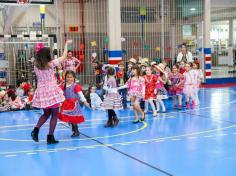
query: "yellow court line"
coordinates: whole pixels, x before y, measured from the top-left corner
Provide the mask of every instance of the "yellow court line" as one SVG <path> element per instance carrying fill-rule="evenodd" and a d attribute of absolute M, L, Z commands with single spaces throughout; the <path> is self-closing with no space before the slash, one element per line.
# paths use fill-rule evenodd
<path fill-rule="evenodd" d="M 209 133 L 213 132 L 227 129 L 234 128 L 236 127 L 236 125 L 231 125 L 233 126 L 228 126 L 226 127 L 209 130 L 198 132 L 191 133 L 179 135 L 169 136 L 168 137 L 156 138 L 141 140 L 132 141 L 128 142 L 123 142 L 107 144 L 88 145 L 84 146 L 73 147 L 65 148 L 47 149 L 35 150 L 25 150 L 21 151 L 7 152 L 0 152 L 0 155 L 18 154 L 26 153 L 39 152 L 43 152 L 58 151 L 64 151 L 70 149 L 81 149 L 91 147 L 100 147 L 120 145 L 125 145 L 134 144 L 142 142 L 150 142 L 159 141 L 163 141 L 167 139 L 171 139 L 175 138 L 184 137 L 192 136 L 202 134 Z"/>
<path fill-rule="evenodd" d="M 34 126 L 36 125 L 36 121 L 34 124 L 26 124 L 14 125 L 4 126 L 0 126 L 0 129 L 11 128 L 18 127 L 22 127 L 27 126 L 25 127 L 30 126 Z M 85 123 L 81 125 L 79 126 L 86 126 L 90 124 L 86 124 L 86 122 L 102 121 L 106 121 L 108 119 L 92 119 L 90 120 L 85 120 Z M 119 119 L 127 119 L 135 116 L 122 116 L 124 117 L 119 117 Z M 68 124 L 63 122 L 62 122 L 58 122 L 58 124 Z M 49 123 L 45 123 L 44 125 L 49 125 Z M 96 124 L 97 123 L 92 123 L 92 125 Z"/>
<path fill-rule="evenodd" d="M 217 104 L 217 106 L 217 107 L 211 107 L 213 106 L 198 108 L 187 110 L 180 111 L 174 112 L 170 112 L 163 114 L 159 114 L 165 116 L 168 114 L 177 114 L 181 112 L 182 114 L 182 112 L 186 112 L 198 110 L 209 109 L 214 109 L 219 108 L 218 106 L 220 105 L 224 106 L 225 105 L 231 104 L 236 102 L 236 100 L 231 101 L 226 103 L 221 104 Z M 16 125 L 4 126 L 0 126 L 0 130 L 1 129 L 9 128 L 20 127 L 35 126 L 35 122 L 34 124 L 28 124 Z M 94 120 L 90 119 L 92 120 L 86 120 L 85 123 L 88 122 L 98 121 L 107 120 L 105 119 L 92 119 Z M 135 117 L 133 116 L 127 116 L 125 117 L 120 117 L 120 119 L 126 119 L 131 117 Z M 64 122 L 58 122 L 58 124 L 64 124 Z M 82 124 L 84 125 L 80 125 L 80 126 L 84 126 L 88 124 Z M 44 124 L 47 125 L 48 125 L 48 123 Z M 97 123 L 92 123 L 95 124 Z M 153 118 L 155 118 L 154 116 Z"/>
<path fill-rule="evenodd" d="M 111 138 L 115 137 L 128 135 L 134 133 L 136 133 L 143 130 L 148 126 L 146 122 L 142 122 L 143 124 L 143 126 L 142 127 L 132 131 L 124 133 L 116 134 L 116 135 L 100 136 L 91 138 L 75 139 L 63 139 L 65 140 L 61 139 L 60 141 L 62 142 L 75 141 L 83 141 L 87 140 L 98 139 Z M 1 138 L 0 137 L 0 141 L 4 141 L 19 142 L 32 142 L 32 140 L 26 140 L 22 139 L 22 140 L 17 139 Z M 44 142 L 45 142 L 45 140 L 41 140 Z"/>
<path fill-rule="evenodd" d="M 35 123 L 33 124 L 26 124 L 16 125 L 4 126 L 0 126 L 0 132 L 2 132 L 1 129 L 10 128 L 19 127 L 23 127 L 34 126 L 37 124 Z M 162 119 L 166 117 L 167 116 L 169 118 L 175 118 L 175 116 L 167 115 L 167 113 L 165 114 L 158 114 L 162 116 L 163 117 L 155 117 L 150 114 L 151 115 L 146 115 L 146 117 L 152 117 L 154 119 Z M 83 124 L 79 125 L 79 127 L 83 127 L 83 126 L 87 127 L 93 125 L 99 125 L 104 123 L 102 123 L 96 122 L 98 123 Z M 134 116 L 122 116 L 124 117 L 119 117 L 120 121 L 121 120 L 120 122 L 122 122 L 123 119 L 129 119 L 133 117 L 136 117 Z M 108 119 L 95 119 L 94 121 L 105 121 Z M 62 122 L 58 122 L 58 124 L 68 124 L 63 122 Z M 47 122 L 45 125 L 49 125 Z M 93 121 L 94 120 L 90 120 L 92 123 Z M 134 120 L 130 120 L 128 121 L 132 121 Z M 87 122 L 89 121 L 84 121 Z M 126 120 L 125 122 L 127 122 Z"/>
<path fill-rule="evenodd" d="M 147 121 L 156 120 L 169 119 L 176 118 L 175 116 L 165 115 L 162 116 L 164 117 L 151 117 L 145 120 Z M 95 125 L 104 125 L 104 123 L 94 123 L 90 125 L 89 124 L 85 125 L 79 125 L 79 130 L 84 129 L 95 128 L 98 126 L 92 126 Z M 24 128 L 26 129 L 22 129 L 6 130 L 0 130 L 1 134 L 3 132 L 10 132 L 21 131 L 25 131 L 32 130 L 32 128 Z M 71 129 L 66 127 L 68 126 L 58 126 L 56 130 L 57 131 L 66 131 Z M 125 120 L 127 121 L 122 120 L 118 122 L 121 123 L 130 122 L 134 120 Z M 49 127 L 43 127 L 39 129 L 45 129 Z M 134 117 L 133 115 L 132 117 Z M 148 117 L 147 115 L 146 117 Z"/>

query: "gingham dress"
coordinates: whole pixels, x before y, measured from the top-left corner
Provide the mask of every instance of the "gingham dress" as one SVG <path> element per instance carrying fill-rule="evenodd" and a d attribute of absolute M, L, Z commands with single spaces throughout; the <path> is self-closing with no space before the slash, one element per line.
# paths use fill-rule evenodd
<path fill-rule="evenodd" d="M 109 90 L 101 105 L 102 110 L 103 109 L 107 109 L 105 110 L 111 109 L 115 110 L 122 109 L 123 107 L 122 102 L 122 98 L 120 94 L 116 91 L 112 91 L 111 93 Z M 114 77 L 110 77 L 109 79 L 108 77 L 107 83 L 107 87 L 111 88 L 109 89 L 115 88 L 117 87 L 115 78 Z"/>
<path fill-rule="evenodd" d="M 34 107 L 41 108 L 47 108 L 57 104 L 63 102 L 65 98 L 61 89 L 57 84 L 54 72 L 54 67 L 58 66 L 59 65 L 59 61 L 56 59 L 50 62 L 49 64 L 50 66 L 49 68 L 45 70 L 41 70 L 36 67 L 34 67 L 34 70 L 37 77 L 37 87 L 34 94 L 32 106 Z"/>
<path fill-rule="evenodd" d="M 143 77 L 139 77 L 138 79 L 134 79 L 130 78 L 127 82 L 129 90 L 128 88 L 128 94 L 130 97 L 134 96 L 138 98 L 145 98 L 143 97 L 145 93 L 145 81 Z"/>

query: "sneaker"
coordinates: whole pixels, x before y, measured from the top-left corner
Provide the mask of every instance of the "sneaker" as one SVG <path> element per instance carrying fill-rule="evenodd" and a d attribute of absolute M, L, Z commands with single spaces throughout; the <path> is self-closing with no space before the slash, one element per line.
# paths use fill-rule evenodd
<path fill-rule="evenodd" d="M 154 111 L 153 116 L 157 116 L 158 114 L 159 113 L 155 112 Z"/>
<path fill-rule="evenodd" d="M 135 120 L 134 119 L 133 124 L 136 124 L 140 122 L 138 118 L 137 120 Z"/>
<path fill-rule="evenodd" d="M 80 133 L 78 132 L 74 132 L 71 136 L 72 138 L 80 136 Z"/>

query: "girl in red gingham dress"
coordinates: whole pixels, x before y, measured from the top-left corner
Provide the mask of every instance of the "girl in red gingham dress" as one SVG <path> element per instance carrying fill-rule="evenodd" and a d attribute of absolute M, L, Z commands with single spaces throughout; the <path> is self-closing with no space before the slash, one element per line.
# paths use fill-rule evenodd
<path fill-rule="evenodd" d="M 67 51 L 68 44 L 73 43 L 70 39 L 65 45 L 63 55 L 59 58 L 52 60 L 51 57 L 50 48 L 44 47 L 43 44 L 36 44 L 36 59 L 34 65 L 34 70 L 37 77 L 37 87 L 34 94 L 33 99 L 32 106 L 34 107 L 43 109 L 43 115 L 39 119 L 37 124 L 31 133 L 32 138 L 35 142 L 39 141 L 38 137 L 39 129 L 48 119 L 51 115 L 49 131 L 47 138 L 47 144 L 54 144 L 60 142 L 54 139 L 54 131 L 56 127 L 60 103 L 64 101 L 64 97 L 63 92 L 57 84 L 54 72 L 54 68 L 60 64 L 66 59 L 67 55 Z"/>
<path fill-rule="evenodd" d="M 89 106 L 82 92 L 82 90 L 81 86 L 75 83 L 76 76 L 75 72 L 71 71 L 66 71 L 65 76 L 65 83 L 63 88 L 64 90 L 65 100 L 62 105 L 59 115 L 59 118 L 61 121 L 71 123 L 73 133 L 71 137 L 76 137 L 80 135 L 80 133 L 78 129 L 78 125 L 77 124 L 84 122 L 84 117 L 80 109 L 80 102 L 83 102 L 88 108 Z"/>
<path fill-rule="evenodd" d="M 157 112 L 155 106 L 153 102 L 156 98 L 155 92 L 155 88 L 157 81 L 157 76 L 153 74 L 152 73 L 151 67 L 149 66 L 147 67 L 146 68 L 146 75 L 144 76 L 145 82 L 145 111 L 143 112 L 147 113 L 148 111 L 148 105 L 150 104 L 152 108 L 153 112 L 153 116 L 157 116 Z"/>

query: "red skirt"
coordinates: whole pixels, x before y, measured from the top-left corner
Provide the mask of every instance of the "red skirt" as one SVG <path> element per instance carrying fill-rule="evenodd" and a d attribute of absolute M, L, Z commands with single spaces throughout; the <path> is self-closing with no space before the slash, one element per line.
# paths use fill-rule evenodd
<path fill-rule="evenodd" d="M 76 99 L 68 99 L 64 101 L 61 108 L 59 115 L 59 119 L 64 122 L 73 123 L 80 123 L 84 122 L 84 117 L 80 109 L 80 105 L 78 100 Z"/>

